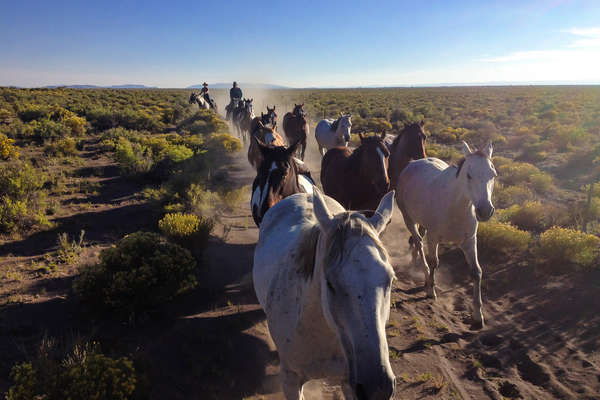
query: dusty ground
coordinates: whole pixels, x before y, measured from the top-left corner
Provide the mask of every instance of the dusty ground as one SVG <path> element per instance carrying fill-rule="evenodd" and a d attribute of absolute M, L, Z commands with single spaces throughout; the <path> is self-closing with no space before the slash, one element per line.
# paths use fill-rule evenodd
<path fill-rule="evenodd" d="M 394 285 L 391 317 L 387 330 L 393 368 L 398 379 L 396 399 L 480 399 L 525 398 L 595 399 L 600 397 L 600 317 L 597 312 L 600 305 L 600 274 L 595 272 L 555 276 L 503 259 L 482 258 L 484 273 L 483 293 L 487 326 L 482 330 L 471 330 L 470 323 L 471 288 L 468 269 L 461 255 L 452 249 L 444 252 L 438 278 L 438 300 L 434 302 L 424 297 L 421 271 L 414 271 L 409 264 L 406 235 L 398 212 L 382 239 L 391 254 L 398 279 Z M 9 386 L 8 373 L 10 366 L 30 354 L 44 336 L 63 337 L 75 335 L 98 339 L 106 352 L 130 355 L 147 378 L 141 384 L 151 399 L 236 399 L 249 398 L 282 399 L 278 378 L 278 358 L 253 291 L 251 276 L 253 247 L 258 235 L 246 203 L 222 220 L 209 247 L 199 288 L 153 314 L 134 326 L 113 322 L 91 320 L 68 295 L 73 271 L 65 271 L 47 278 L 25 268 L 29 263 L 55 246 L 57 232 L 46 232 L 0 245 L 3 270 L 14 270 L 16 275 L 3 278 L 1 295 L 5 304 L 0 310 L 0 393 Z M 125 234 L 141 229 L 154 229 L 152 210 L 135 194 L 140 189 L 122 181 L 111 161 L 93 153 L 91 146 L 85 167 L 100 171 L 98 194 L 85 199 L 93 205 L 79 211 L 73 205 L 60 228 L 73 233 L 86 228 L 89 257 Z M 239 186 L 251 184 L 252 175 L 243 152 L 237 156 L 232 177 Z M 340 398 L 337 390 L 314 382 L 307 392 L 307 400 Z M 317 179 L 319 162 L 314 145 L 309 143 L 308 163 Z M 73 199 L 64 199 L 66 205 L 78 203 Z"/>

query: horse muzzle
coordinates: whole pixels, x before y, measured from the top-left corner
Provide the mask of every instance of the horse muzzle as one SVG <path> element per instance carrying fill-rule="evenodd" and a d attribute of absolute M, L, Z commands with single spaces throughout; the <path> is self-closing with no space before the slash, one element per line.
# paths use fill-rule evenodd
<path fill-rule="evenodd" d="M 493 216 L 495 209 L 492 204 L 486 204 L 484 205 L 475 207 L 475 211 L 476 217 L 479 222 L 485 222 L 487 221 Z"/>

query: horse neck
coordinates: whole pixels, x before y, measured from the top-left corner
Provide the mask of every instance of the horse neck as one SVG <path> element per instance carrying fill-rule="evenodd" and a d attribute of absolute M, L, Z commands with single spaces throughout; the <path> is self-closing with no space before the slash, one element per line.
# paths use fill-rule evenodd
<path fill-rule="evenodd" d="M 400 174 L 413 158 L 407 154 L 407 144 L 405 138 L 400 138 L 398 143 L 393 147 L 389 160 L 389 174 L 390 182 L 396 182 L 396 180 Z"/>
<path fill-rule="evenodd" d="M 448 180 L 448 185 L 449 199 L 452 199 L 449 204 L 450 208 L 459 212 L 467 210 L 473 205 L 465 189 L 464 176 L 460 175 L 457 178 L 455 168 L 450 167 L 445 170 L 444 178 Z"/>

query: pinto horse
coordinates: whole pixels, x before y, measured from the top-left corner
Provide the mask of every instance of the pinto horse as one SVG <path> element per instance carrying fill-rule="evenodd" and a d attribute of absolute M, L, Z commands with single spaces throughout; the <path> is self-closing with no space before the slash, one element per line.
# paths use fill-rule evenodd
<path fill-rule="evenodd" d="M 427 157 L 425 149 L 426 134 L 423 129 L 424 121 L 417 123 L 404 124 L 404 127 L 388 147 L 390 152 L 389 165 L 389 175 L 391 188 L 395 188 L 398 177 L 404 168 L 408 165 L 410 161 L 420 159 Z"/>
<path fill-rule="evenodd" d="M 191 92 L 189 100 L 189 104 L 197 103 L 200 109 L 210 109 L 211 105 L 204 98 L 198 94 L 194 92 Z"/>
<path fill-rule="evenodd" d="M 493 148 L 490 142 L 484 150 L 474 152 L 463 142 L 464 159 L 457 166 L 450 166 L 440 159 L 430 157 L 410 162 L 399 177 L 396 186 L 396 202 L 403 215 L 407 227 L 412 236 L 411 240 L 413 261 L 415 265 L 420 260 L 424 268 L 426 293 L 429 297 L 436 298 L 435 285 L 435 272 L 439 264 L 438 251 L 438 243 L 455 243 L 460 247 L 472 271 L 473 285 L 473 321 L 475 326 L 483 327 L 484 323 L 481 295 L 481 281 L 482 273 L 477 254 L 477 236 L 478 222 L 489 220 L 495 211 L 491 200 L 495 178 L 497 173 L 491 159 Z M 425 228 L 425 238 L 419 232 L 419 228 Z M 424 254 L 423 238 L 425 239 L 427 255 Z"/>
<path fill-rule="evenodd" d="M 311 194 L 297 193 L 277 203 L 265 216 L 259 229 L 259 239 L 254 252 L 253 279 L 256 296 L 266 315 L 270 334 L 277 348 L 280 362 L 280 378 L 285 400 L 304 400 L 303 385 L 311 379 L 321 379 L 341 384 L 345 399 L 372 400 L 388 400 L 393 398 L 396 380 L 390 364 L 390 355 L 385 329 L 390 313 L 392 283 L 395 277 L 390 258 L 379 238 L 391 219 L 393 206 L 393 192 L 384 196 L 373 215 L 369 218 L 358 212 L 347 211 L 331 197 L 321 195 L 317 189 Z"/>
<path fill-rule="evenodd" d="M 285 146 L 285 143 L 280 135 L 273 129 L 264 125 L 260 117 L 256 117 L 251 121 L 250 134 L 250 142 L 248 150 L 248 162 L 256 169 L 258 169 L 263 160 L 262 154 L 255 139 L 271 147 L 276 147 Z"/>
<path fill-rule="evenodd" d="M 294 104 L 294 108 L 292 112 L 286 113 L 283 119 L 283 128 L 286 138 L 289 143 L 299 141 L 301 145 L 300 156 L 301 160 L 304 160 L 309 128 L 308 122 L 306 118 L 307 116 L 303 109 L 304 103 L 300 104 Z"/>
<path fill-rule="evenodd" d="M 335 199 L 347 209 L 360 210 L 374 210 L 382 197 L 389 189 L 388 165 L 390 153 L 384 142 L 385 132 L 381 136 L 377 135 L 369 137 L 359 134 L 361 142 L 360 146 L 354 150 L 344 147 L 331 148 L 322 159 L 321 170 L 321 181 L 325 194 Z"/>
<path fill-rule="evenodd" d="M 253 218 L 257 226 L 259 226 L 266 212 L 278 202 L 283 199 L 295 193 L 312 193 L 314 182 L 303 162 L 293 157 L 298 145 L 298 141 L 288 148 L 282 146 L 276 147 L 270 147 L 256 140 L 259 149 L 263 159 L 257 171 L 257 175 L 253 183 L 252 189 L 251 208 Z"/>

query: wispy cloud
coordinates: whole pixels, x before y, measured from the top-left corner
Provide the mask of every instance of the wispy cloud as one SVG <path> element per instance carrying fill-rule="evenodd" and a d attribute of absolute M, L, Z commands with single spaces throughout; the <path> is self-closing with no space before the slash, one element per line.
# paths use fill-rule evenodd
<path fill-rule="evenodd" d="M 537 50 L 517 51 L 502 56 L 482 58 L 479 61 L 494 63 L 502 63 L 522 61 L 548 61 L 560 59 L 566 57 L 592 55 L 591 52 L 600 52 L 600 27 L 590 27 L 586 28 L 571 28 L 561 31 L 577 38 L 565 47 L 557 49 L 547 50 Z"/>

